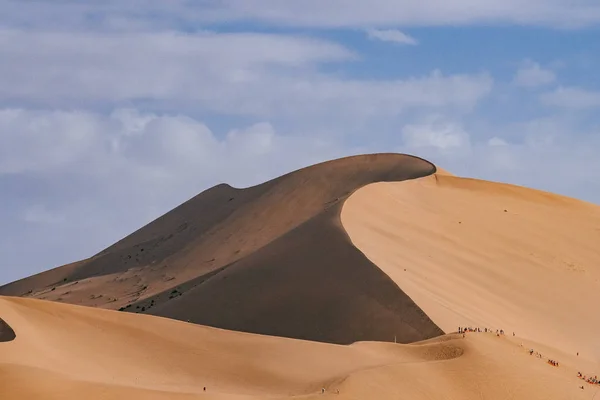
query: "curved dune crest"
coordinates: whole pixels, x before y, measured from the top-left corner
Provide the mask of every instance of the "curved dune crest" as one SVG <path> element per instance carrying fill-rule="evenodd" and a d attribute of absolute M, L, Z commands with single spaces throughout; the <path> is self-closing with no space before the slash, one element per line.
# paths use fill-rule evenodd
<path fill-rule="evenodd" d="M 398 183 L 376 183 L 360 189 L 347 200 L 341 214 L 342 222 L 352 241 L 371 261 L 385 272 L 439 326 L 446 332 L 456 331 L 459 326 L 471 325 L 499 329 L 562 349 L 600 362 L 600 315 L 595 311 L 600 299 L 600 206 L 548 193 L 516 186 L 436 174 L 415 180 Z"/>
<path fill-rule="evenodd" d="M 8 342 L 13 340 L 17 337 L 13 329 L 1 318 L 0 319 L 0 342 Z"/>
<path fill-rule="evenodd" d="M 343 344 L 366 340 L 412 342 L 437 336 L 443 333 L 414 302 L 352 245 L 339 220 L 342 204 L 349 195 L 362 186 L 379 181 L 402 181 L 426 176 L 437 171 L 433 164 L 417 157 L 398 154 L 372 154 L 339 159 L 303 168 L 257 186 L 237 190 L 227 185 L 218 185 L 202 193 L 89 259 L 50 271 L 1 287 L 0 294 L 15 295 L 156 315 L 233 330 Z"/>

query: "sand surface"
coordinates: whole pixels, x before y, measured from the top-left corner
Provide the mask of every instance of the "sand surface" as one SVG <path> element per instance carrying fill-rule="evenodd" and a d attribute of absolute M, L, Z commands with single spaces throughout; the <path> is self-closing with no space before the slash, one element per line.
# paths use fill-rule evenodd
<path fill-rule="evenodd" d="M 577 387 L 583 383 L 576 377 L 576 369 L 594 368 L 576 357 L 548 350 L 547 356 L 561 358 L 560 368 L 549 366 L 545 360 L 530 356 L 517 338 L 485 334 L 449 335 L 413 345 L 367 342 L 344 346 L 241 333 L 200 326 L 163 318 L 69 305 L 39 300 L 0 297 L 0 314 L 16 333 L 16 340 L 0 343 L 0 399 L 22 399 L 284 399 L 288 398 L 391 399 L 590 399 L 596 387 L 586 384 L 584 391 Z M 323 386 L 326 390 L 325 396 L 319 392 Z"/>
<path fill-rule="evenodd" d="M 600 224 L 600 206 L 527 188 L 439 174 L 423 178 L 399 183 L 376 183 L 360 189 L 347 200 L 342 211 L 342 221 L 353 243 L 372 261 L 397 283 L 434 322 L 446 332 L 455 331 L 458 327 L 470 324 L 515 332 L 519 335 L 595 361 L 600 361 Z"/>

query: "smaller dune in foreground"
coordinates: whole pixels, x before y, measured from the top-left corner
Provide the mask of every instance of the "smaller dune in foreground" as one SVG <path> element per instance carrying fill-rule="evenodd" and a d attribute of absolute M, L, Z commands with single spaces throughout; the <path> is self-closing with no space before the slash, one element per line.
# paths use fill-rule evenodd
<path fill-rule="evenodd" d="M 413 345 L 365 342 L 344 346 L 241 333 L 199 326 L 167 319 L 35 300 L 2 297 L 0 301 L 0 312 L 17 332 L 18 341 L 0 343 L 0 378 L 2 399 L 162 399 L 287 399 L 291 398 L 388 399 L 523 399 L 584 398 L 593 385 L 580 390 L 576 371 L 585 367 L 577 357 L 565 355 L 556 350 L 544 349 L 544 356 L 562 360 L 560 367 L 553 367 L 542 359 L 528 355 L 528 350 L 532 343 L 521 344 L 519 338 L 482 333 L 452 334 Z"/>

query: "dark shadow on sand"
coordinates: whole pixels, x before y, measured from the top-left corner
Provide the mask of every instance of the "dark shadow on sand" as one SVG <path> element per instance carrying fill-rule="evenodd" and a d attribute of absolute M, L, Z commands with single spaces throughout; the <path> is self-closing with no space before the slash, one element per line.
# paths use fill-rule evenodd
<path fill-rule="evenodd" d="M 4 320 L 0 318 L 0 342 L 8 342 L 13 340 L 17 337 L 14 331 Z"/>

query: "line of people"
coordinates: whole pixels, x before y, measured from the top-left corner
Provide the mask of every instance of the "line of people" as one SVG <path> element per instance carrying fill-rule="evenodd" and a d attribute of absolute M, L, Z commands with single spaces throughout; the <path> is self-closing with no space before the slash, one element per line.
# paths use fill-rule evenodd
<path fill-rule="evenodd" d="M 559 365 L 559 363 L 558 362 L 554 360 L 548 359 L 548 363 L 551 365 L 558 367 Z"/>
<path fill-rule="evenodd" d="M 590 384 L 600 385 L 600 381 L 598 378 L 598 376 L 591 377 L 584 376 L 586 375 L 581 374 L 581 372 L 578 372 L 578 377 L 583 380 Z"/>
<path fill-rule="evenodd" d="M 462 327 L 458 326 L 458 333 L 462 333 L 464 338 L 466 333 L 470 332 L 477 333 L 493 333 L 493 329 L 485 328 L 482 329 L 478 327 L 475 328 L 471 327 Z M 578 377 L 586 382 L 590 384 L 596 385 L 600 385 L 600 379 L 598 379 L 598 376 L 586 376 L 578 372 Z M 543 358 L 542 354 L 538 352 L 533 349 L 529 349 L 530 356 L 534 356 L 534 354 L 536 358 Z M 558 368 L 560 365 L 558 361 L 550 359 L 547 360 L 547 363 Z M 497 336 L 503 335 L 505 334 L 503 329 L 497 329 L 495 332 Z M 515 336 L 514 331 L 511 336 Z M 521 343 L 521 348 L 523 345 Z M 576 354 L 579 356 L 579 353 Z"/>
<path fill-rule="evenodd" d="M 542 358 L 542 354 L 538 352 L 533 350 L 534 349 L 530 349 L 529 352 L 529 353 L 531 356 L 535 355 L 535 357 L 540 358 Z"/>
<path fill-rule="evenodd" d="M 458 329 L 458 333 L 462 333 L 463 335 L 468 332 L 481 333 L 489 333 L 487 332 L 493 333 L 493 330 L 488 328 L 482 328 L 484 329 L 477 327 L 476 328 L 470 327 L 460 327 L 459 325 Z M 498 330 L 497 328 L 495 332 L 497 336 L 504 335 L 505 333 L 503 329 Z M 515 333 L 513 331 L 512 336 L 515 336 Z"/>

